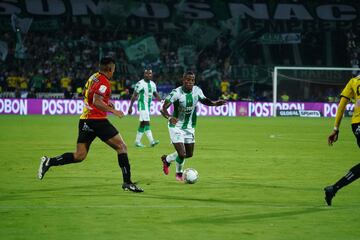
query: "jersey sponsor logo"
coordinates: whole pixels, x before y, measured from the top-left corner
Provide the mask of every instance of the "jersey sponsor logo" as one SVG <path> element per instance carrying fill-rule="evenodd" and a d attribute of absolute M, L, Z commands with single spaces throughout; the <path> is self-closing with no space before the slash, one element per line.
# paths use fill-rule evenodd
<path fill-rule="evenodd" d="M 101 85 L 99 89 L 100 93 L 104 94 L 106 92 L 107 88 L 105 85 Z"/>
<path fill-rule="evenodd" d="M 94 132 L 94 130 L 89 127 L 85 122 L 82 128 L 82 131 L 90 132 Z"/>
<path fill-rule="evenodd" d="M 360 125 L 358 125 L 355 131 L 354 131 L 356 136 L 360 136 Z"/>
<path fill-rule="evenodd" d="M 99 82 L 99 79 L 95 76 L 97 75 L 93 75 L 90 77 L 91 81 L 98 82 Z"/>
<path fill-rule="evenodd" d="M 194 109 L 195 106 L 190 106 L 192 107 L 185 107 L 185 112 L 186 114 L 190 114 Z"/>

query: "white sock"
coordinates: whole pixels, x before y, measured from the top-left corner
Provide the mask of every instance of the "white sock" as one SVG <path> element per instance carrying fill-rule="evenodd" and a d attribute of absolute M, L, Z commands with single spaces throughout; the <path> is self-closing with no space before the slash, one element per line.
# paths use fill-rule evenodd
<path fill-rule="evenodd" d="M 136 138 L 135 142 L 137 143 L 141 143 L 141 140 L 144 133 L 142 132 L 137 131 Z"/>
<path fill-rule="evenodd" d="M 154 140 L 152 135 L 152 131 L 151 130 L 147 130 L 146 132 L 145 130 L 145 133 L 150 143 L 152 143 Z"/>
<path fill-rule="evenodd" d="M 174 161 L 176 160 L 174 159 L 176 159 L 178 155 L 176 151 L 174 153 L 167 155 L 166 160 L 169 164 L 170 163 Z"/>
<path fill-rule="evenodd" d="M 176 166 L 176 173 L 182 173 L 183 171 L 183 167 L 185 162 L 185 158 L 183 162 L 181 163 L 183 164 L 180 164 L 176 161 L 175 160 Z"/>

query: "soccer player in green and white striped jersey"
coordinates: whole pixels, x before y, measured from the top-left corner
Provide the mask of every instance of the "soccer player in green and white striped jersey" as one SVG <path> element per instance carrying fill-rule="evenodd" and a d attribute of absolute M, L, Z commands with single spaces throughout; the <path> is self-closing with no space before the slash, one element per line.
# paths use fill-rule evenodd
<path fill-rule="evenodd" d="M 202 91 L 198 86 L 194 86 L 195 82 L 195 74 L 192 72 L 186 72 L 183 76 L 183 85 L 173 90 L 166 98 L 161 110 L 162 115 L 168 120 L 168 127 L 171 140 L 175 148 L 176 152 L 168 155 L 163 155 L 161 159 L 163 163 L 163 170 L 166 175 L 168 175 L 171 162 L 175 161 L 176 167 L 176 179 L 179 181 L 184 181 L 182 176 L 185 160 L 185 158 L 189 158 L 193 156 L 195 141 L 196 113 L 196 106 L 199 101 L 203 104 L 209 106 L 220 106 L 226 104 L 226 101 L 222 100 L 213 101 L 205 97 Z M 169 113 L 168 109 L 172 103 L 174 110 L 171 116 Z"/>
<path fill-rule="evenodd" d="M 152 80 L 152 69 L 145 69 L 144 74 L 144 78 L 136 83 L 134 91 L 131 99 L 130 106 L 128 112 L 129 115 L 132 114 L 132 107 L 135 100 L 138 99 L 138 103 L 139 117 L 140 124 L 136 135 L 135 146 L 138 147 L 146 147 L 141 142 L 142 137 L 144 133 L 145 133 L 150 143 L 150 146 L 153 147 L 159 143 L 159 140 L 154 140 L 150 126 L 150 108 L 153 96 L 155 96 L 157 100 L 162 100 L 157 91 L 156 84 Z"/>

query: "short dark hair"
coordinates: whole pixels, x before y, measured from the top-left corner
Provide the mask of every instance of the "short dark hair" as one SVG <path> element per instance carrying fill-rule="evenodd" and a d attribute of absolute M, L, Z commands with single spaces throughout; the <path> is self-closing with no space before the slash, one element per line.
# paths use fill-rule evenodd
<path fill-rule="evenodd" d="M 115 60 L 111 57 L 105 57 L 101 58 L 100 62 L 100 66 L 104 66 L 109 64 L 111 63 L 115 64 Z"/>
<path fill-rule="evenodd" d="M 195 74 L 191 71 L 187 71 L 183 74 L 183 78 L 184 77 L 188 75 L 194 75 L 195 77 Z"/>

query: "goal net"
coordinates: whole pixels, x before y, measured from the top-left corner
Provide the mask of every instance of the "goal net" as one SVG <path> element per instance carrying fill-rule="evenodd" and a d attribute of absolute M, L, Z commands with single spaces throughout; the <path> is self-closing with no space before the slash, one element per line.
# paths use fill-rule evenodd
<path fill-rule="evenodd" d="M 356 75 L 360 74 L 360 68 L 348 68 L 326 67 L 298 67 L 276 66 L 275 65 L 273 75 L 273 106 L 279 106 L 279 103 L 290 102 L 316 102 L 337 103 L 339 99 L 339 95 L 349 79 Z M 278 116 L 278 107 L 273 107 L 273 116 Z"/>

